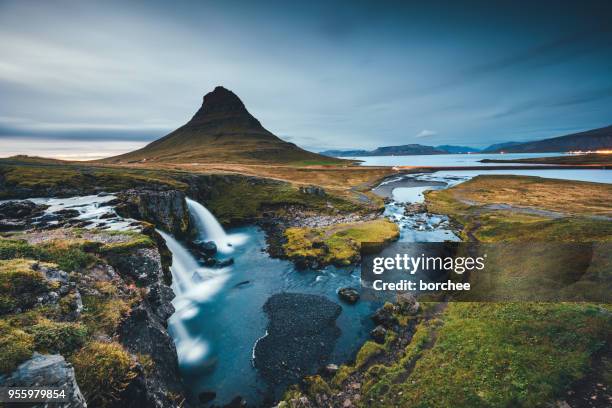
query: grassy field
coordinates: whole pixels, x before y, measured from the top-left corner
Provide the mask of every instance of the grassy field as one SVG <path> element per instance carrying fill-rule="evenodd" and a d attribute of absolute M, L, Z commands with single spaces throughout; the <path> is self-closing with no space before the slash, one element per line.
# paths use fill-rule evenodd
<path fill-rule="evenodd" d="M 612 185 L 518 176 L 493 176 L 476 177 L 451 189 L 427 192 L 426 196 L 428 211 L 446 214 L 464 226 L 461 233 L 465 239 L 473 239 L 485 242 L 507 241 L 546 240 L 575 242 L 599 240 L 612 241 L 612 224 L 609 219 L 612 215 L 610 200 L 612 196 Z"/>
<path fill-rule="evenodd" d="M 332 264 L 341 265 L 348 265 L 359 261 L 360 251 L 362 242 L 383 244 L 395 240 L 399 237 L 399 231 L 396 224 L 386 219 L 378 219 L 359 223 L 338 224 L 327 227 L 317 228 L 289 228 L 285 231 L 286 243 L 284 247 L 285 255 L 292 259 L 303 259 L 315 261 L 320 265 Z"/>
<path fill-rule="evenodd" d="M 397 315 L 401 327 L 417 321 L 415 332 L 406 346 L 400 344 L 401 337 L 390 331 L 384 344 L 366 342 L 358 353 L 353 364 L 341 366 L 336 375 L 328 380 L 318 379 L 317 393 L 308 387 L 294 388 L 286 395 L 283 407 L 297 407 L 300 395 L 313 400 L 321 399 L 321 393 L 340 404 L 347 399 L 357 407 L 417 407 L 422 408 L 473 407 L 538 407 L 561 406 L 566 402 L 585 401 L 606 397 L 603 389 L 612 387 L 612 351 L 610 345 L 612 329 L 612 309 L 609 304 L 522 302 L 451 302 L 445 303 L 422 303 L 419 315 L 407 318 Z M 428 192 L 426 200 L 429 211 L 446 214 L 461 224 L 463 238 L 494 243 L 506 241 L 526 243 L 537 252 L 536 240 L 573 242 L 596 241 L 605 246 L 612 236 L 610 223 L 612 189 L 609 185 L 509 176 L 479 176 L 452 189 Z M 539 269 L 525 262 L 499 264 L 509 274 L 520 273 L 523 277 L 553 281 L 555 276 L 537 276 Z M 609 286 L 609 255 L 606 281 Z M 355 387 L 359 387 L 359 399 L 355 398 Z M 560 262 L 564 259 L 553 255 Z"/>

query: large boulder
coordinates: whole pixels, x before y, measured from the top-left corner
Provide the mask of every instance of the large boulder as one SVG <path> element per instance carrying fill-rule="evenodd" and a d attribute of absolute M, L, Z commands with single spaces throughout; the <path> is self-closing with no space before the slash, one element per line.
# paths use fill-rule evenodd
<path fill-rule="evenodd" d="M 407 315 L 413 315 L 417 313 L 420 306 L 414 295 L 408 292 L 404 292 L 397 295 L 397 301 L 396 303 L 400 312 Z"/>
<path fill-rule="evenodd" d="M 0 231 L 6 231 L 21 230 L 29 227 L 31 224 L 34 218 L 42 216 L 47 206 L 45 205 L 40 205 L 28 200 L 18 200 L 14 201 L 9 201 L 0 204 Z"/>
<path fill-rule="evenodd" d="M 338 294 L 340 298 L 341 299 L 346 302 L 350 304 L 354 304 L 355 303 L 359 300 L 360 296 L 359 292 L 355 289 L 354 288 L 346 287 L 347 288 L 343 288 L 339 289 Z"/>
<path fill-rule="evenodd" d="M 174 190 L 165 190 L 159 191 L 155 190 L 131 189 L 117 194 L 120 203 L 114 208 L 119 215 L 149 222 L 160 228 L 177 236 L 186 236 L 190 230 L 190 220 L 189 213 L 185 199 L 185 195 L 182 191 Z"/>
<path fill-rule="evenodd" d="M 0 383 L 5 387 L 46 387 L 61 388 L 66 390 L 66 401 L 60 405 L 65 408 L 86 408 L 87 404 L 80 390 L 75 378 L 75 374 L 72 365 L 66 362 L 63 356 L 59 355 L 46 355 L 34 353 L 31 359 L 23 363 L 12 373 L 7 377 L 0 377 Z M 27 406 L 46 407 L 46 403 L 40 403 L 35 405 L 29 405 Z"/>

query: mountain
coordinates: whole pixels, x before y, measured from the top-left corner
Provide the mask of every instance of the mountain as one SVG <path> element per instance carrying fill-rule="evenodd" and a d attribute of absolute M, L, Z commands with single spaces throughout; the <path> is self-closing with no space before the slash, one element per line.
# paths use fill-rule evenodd
<path fill-rule="evenodd" d="M 473 153 L 480 152 L 480 150 L 475 148 L 465 146 L 445 145 L 438 145 L 440 146 L 436 146 L 436 149 L 442 150 L 450 154 L 454 154 Z"/>
<path fill-rule="evenodd" d="M 159 162 L 191 162 L 206 163 L 210 162 L 259 163 L 285 163 L 301 161 L 335 163 L 341 161 L 304 150 L 294 144 L 282 140 L 264 128 L 258 120 L 250 114 L 238 96 L 226 88 L 219 86 L 204 96 L 202 105 L 192 118 L 184 125 L 174 131 L 138 150 L 125 154 L 101 160 L 108 163 Z"/>
<path fill-rule="evenodd" d="M 376 156 L 410 155 L 426 155 L 445 154 L 448 152 L 433 147 L 417 144 L 407 144 L 409 145 L 379 147 L 371 151 L 361 150 L 330 150 L 319 152 L 323 155 L 333 157 L 343 157 Z"/>
<path fill-rule="evenodd" d="M 332 157 L 349 157 L 362 156 L 366 156 L 370 155 L 370 152 L 365 150 L 327 150 L 325 151 L 321 151 L 320 154 L 325 156 Z"/>
<path fill-rule="evenodd" d="M 493 144 L 489 146 L 482 150 L 484 152 L 497 152 L 511 147 L 522 144 L 520 143 L 522 142 L 505 142 L 503 143 Z"/>
<path fill-rule="evenodd" d="M 556 152 L 579 151 L 592 151 L 606 149 L 612 149 L 612 125 L 607 127 L 595 129 L 583 132 L 526 143 L 518 143 L 501 147 L 493 145 L 488 148 L 493 152 L 503 151 L 507 153 L 533 153 Z"/>

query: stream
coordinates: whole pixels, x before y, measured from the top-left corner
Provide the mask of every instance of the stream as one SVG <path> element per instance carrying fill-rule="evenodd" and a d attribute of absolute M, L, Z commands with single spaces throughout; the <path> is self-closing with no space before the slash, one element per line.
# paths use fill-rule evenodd
<path fill-rule="evenodd" d="M 201 268 L 185 248 L 169 235 L 162 233 L 173 253 L 173 273 L 179 282 L 183 279 L 190 279 L 191 288 L 185 291 L 176 288 L 177 297 L 174 302 L 177 310 L 170 320 L 170 328 L 178 349 L 181 368 L 189 389 L 196 395 L 202 392 L 216 392 L 215 404 L 226 404 L 239 394 L 250 404 L 259 405 L 272 396 L 279 397 L 280 389 L 271 390 L 253 366 L 254 346 L 258 340 L 266 335 L 267 318 L 262 309 L 264 303 L 272 294 L 284 292 L 319 294 L 341 304 L 343 310 L 336 322 L 342 333 L 335 346 L 330 363 L 341 364 L 351 360 L 364 341 L 369 338 L 369 331 L 374 327 L 369 317 L 381 304 L 362 301 L 349 305 L 339 301 L 337 294 L 339 287 L 360 287 L 360 270 L 358 266 L 342 268 L 328 267 L 322 270 L 297 270 L 291 261 L 270 258 L 265 251 L 265 233 L 255 225 L 231 229 L 226 233 L 206 208 L 192 200 L 188 200 L 189 209 L 202 238 L 219 243 L 220 259 L 231 257 L 236 261 L 232 266 L 221 269 Z M 392 188 L 392 202 L 387 204 L 384 214 L 400 226 L 400 241 L 413 242 L 459 241 L 452 231 L 445 216 L 421 213 L 405 214 L 405 203 L 423 202 L 423 191 L 444 188 L 467 180 L 485 171 L 453 171 L 399 176 L 417 182 L 417 186 Z M 612 182 L 612 173 L 602 170 L 512 170 L 513 173 L 602 182 Z M 504 170 L 490 173 L 505 174 Z"/>
<path fill-rule="evenodd" d="M 341 302 L 336 294 L 340 287 L 360 287 L 360 267 L 356 266 L 340 268 L 331 266 L 321 270 L 297 270 L 291 261 L 270 258 L 266 251 L 265 233 L 257 226 L 247 226 L 226 231 L 206 208 L 196 201 L 188 199 L 187 204 L 201 240 L 214 240 L 218 247 L 217 259 L 234 258 L 234 264 L 223 268 L 204 268 L 184 245 L 163 231 L 159 231 L 172 253 L 172 266 L 175 314 L 169 319 L 169 330 L 176 343 L 182 375 L 189 390 L 196 397 L 203 392 L 216 392 L 213 404 L 218 405 L 226 404 L 239 395 L 251 405 L 260 405 L 280 396 L 283 387 L 272 389 L 262 378 L 254 367 L 254 347 L 259 339 L 266 335 L 267 318 L 261 307 L 271 295 L 282 292 L 304 293 L 322 295 L 341 305 L 342 311 L 336 322 L 341 332 L 329 361 L 338 365 L 352 360 L 374 326 L 370 317 L 381 303 L 362 300 L 353 305 Z M 405 204 L 422 202 L 425 190 L 446 188 L 481 174 L 521 174 L 565 179 L 612 183 L 612 172 L 605 170 L 537 170 L 485 171 L 442 171 L 434 173 L 402 175 L 384 182 L 391 200 L 386 206 L 384 215 L 397 223 L 400 229 L 400 240 L 407 242 L 435 242 L 458 239 L 451 230 L 445 216 L 422 213 L 407 213 Z M 31 199 L 36 202 L 50 205 L 47 213 L 64 209 L 76 209 L 79 213 L 78 218 L 90 222 L 89 228 L 105 228 L 117 230 L 132 230 L 132 220 L 120 218 L 107 203 L 115 196 L 110 195 L 77 197 L 60 199 L 47 198 Z"/>

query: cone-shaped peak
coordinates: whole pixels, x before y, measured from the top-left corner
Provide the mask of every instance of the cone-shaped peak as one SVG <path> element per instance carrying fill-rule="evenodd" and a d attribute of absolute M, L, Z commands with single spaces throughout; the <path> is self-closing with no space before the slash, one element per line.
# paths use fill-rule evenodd
<path fill-rule="evenodd" d="M 213 91 L 208 93 L 204 96 L 202 105 L 191 120 L 190 123 L 194 123 L 205 122 L 209 120 L 213 117 L 226 116 L 250 116 L 244 104 L 236 94 L 229 90 L 221 86 L 217 86 Z"/>

